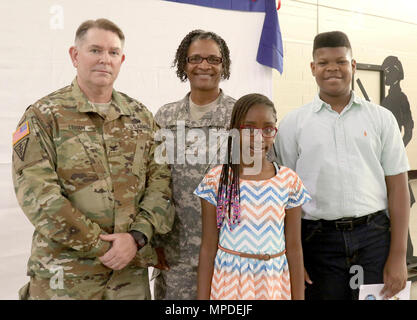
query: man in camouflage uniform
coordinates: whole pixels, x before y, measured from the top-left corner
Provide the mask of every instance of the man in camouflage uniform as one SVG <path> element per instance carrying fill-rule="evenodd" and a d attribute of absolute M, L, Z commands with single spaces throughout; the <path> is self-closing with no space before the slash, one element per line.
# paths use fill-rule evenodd
<path fill-rule="evenodd" d="M 210 134 L 219 134 L 224 138 L 228 128 L 235 99 L 225 95 L 219 87 L 220 79 L 228 79 L 230 75 L 230 63 L 229 50 L 223 39 L 214 33 L 200 30 L 194 30 L 183 39 L 177 51 L 174 62 L 177 66 L 177 76 L 183 81 L 190 80 L 191 92 L 179 101 L 162 106 L 155 115 L 155 119 L 159 126 L 168 130 L 173 134 L 174 139 L 173 143 L 166 143 L 168 155 L 172 176 L 173 196 L 176 213 L 173 230 L 166 235 L 155 237 L 155 245 L 163 247 L 170 270 L 154 269 L 154 293 L 155 299 L 197 299 L 197 271 L 201 238 L 201 212 L 200 201 L 193 193 L 195 189 L 209 169 L 220 163 L 222 152 L 218 152 L 221 148 L 225 150 L 227 146 L 226 139 L 216 140 L 210 139 Z M 200 134 L 198 141 L 194 139 Z"/>
<path fill-rule="evenodd" d="M 77 77 L 71 84 L 41 99 L 27 109 L 13 136 L 13 179 L 18 202 L 26 215 L 35 227 L 30 258 L 28 264 L 29 283 L 19 291 L 20 299 L 150 299 L 150 292 L 147 267 L 157 262 L 155 250 L 148 244 L 156 233 L 164 234 L 171 230 L 175 211 L 171 203 L 170 172 L 167 166 L 156 163 L 153 156 L 156 145 L 153 137 L 158 128 L 150 112 L 139 102 L 112 89 L 125 57 L 123 53 L 124 35 L 114 23 L 105 19 L 85 21 L 77 30 L 75 44 L 69 51 L 73 64 L 77 69 Z"/>

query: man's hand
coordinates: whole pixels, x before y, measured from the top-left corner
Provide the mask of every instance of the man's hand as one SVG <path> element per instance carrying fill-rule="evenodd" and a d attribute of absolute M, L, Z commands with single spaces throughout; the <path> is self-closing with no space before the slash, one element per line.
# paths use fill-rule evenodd
<path fill-rule="evenodd" d="M 137 251 L 137 245 L 132 235 L 128 233 L 116 233 L 114 234 L 104 235 L 100 235 L 100 238 L 105 241 L 111 241 L 112 245 L 111 249 L 106 252 L 102 257 L 99 257 L 99 259 L 105 266 L 114 270 L 120 270 L 124 268 L 135 256 Z"/>
<path fill-rule="evenodd" d="M 383 279 L 384 277 L 384 286 L 380 294 L 384 296 L 383 299 L 388 299 L 392 297 L 400 291 L 405 288 L 408 274 L 405 257 L 396 257 L 389 255 L 384 268 Z"/>

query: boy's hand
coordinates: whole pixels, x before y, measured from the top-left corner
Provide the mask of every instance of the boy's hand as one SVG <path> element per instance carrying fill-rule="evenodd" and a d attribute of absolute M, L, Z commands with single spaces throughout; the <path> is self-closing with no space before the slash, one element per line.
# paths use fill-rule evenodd
<path fill-rule="evenodd" d="M 386 262 L 383 273 L 384 283 L 385 284 L 380 294 L 383 295 L 383 299 L 387 299 L 391 298 L 400 291 L 405 288 L 408 274 L 405 257 L 399 256 L 394 256 L 390 254 Z"/>

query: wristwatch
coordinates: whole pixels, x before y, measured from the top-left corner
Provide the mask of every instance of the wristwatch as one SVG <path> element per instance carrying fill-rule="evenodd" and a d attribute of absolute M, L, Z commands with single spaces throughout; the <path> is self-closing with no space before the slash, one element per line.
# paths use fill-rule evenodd
<path fill-rule="evenodd" d="M 133 230 L 128 232 L 128 233 L 132 235 L 137 245 L 137 250 L 139 250 L 146 245 L 148 241 L 146 237 L 142 232 Z"/>

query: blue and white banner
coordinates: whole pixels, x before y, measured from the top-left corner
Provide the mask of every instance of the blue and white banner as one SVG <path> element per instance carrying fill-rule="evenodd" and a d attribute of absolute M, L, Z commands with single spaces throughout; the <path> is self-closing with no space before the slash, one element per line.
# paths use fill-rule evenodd
<path fill-rule="evenodd" d="M 283 50 L 281 32 L 280 30 L 275 0 L 165 0 L 168 1 L 210 7 L 221 9 L 260 12 L 265 12 L 265 18 L 260 41 L 258 47 L 257 60 L 260 64 L 268 66 L 277 70 L 281 73 L 283 72 Z"/>

